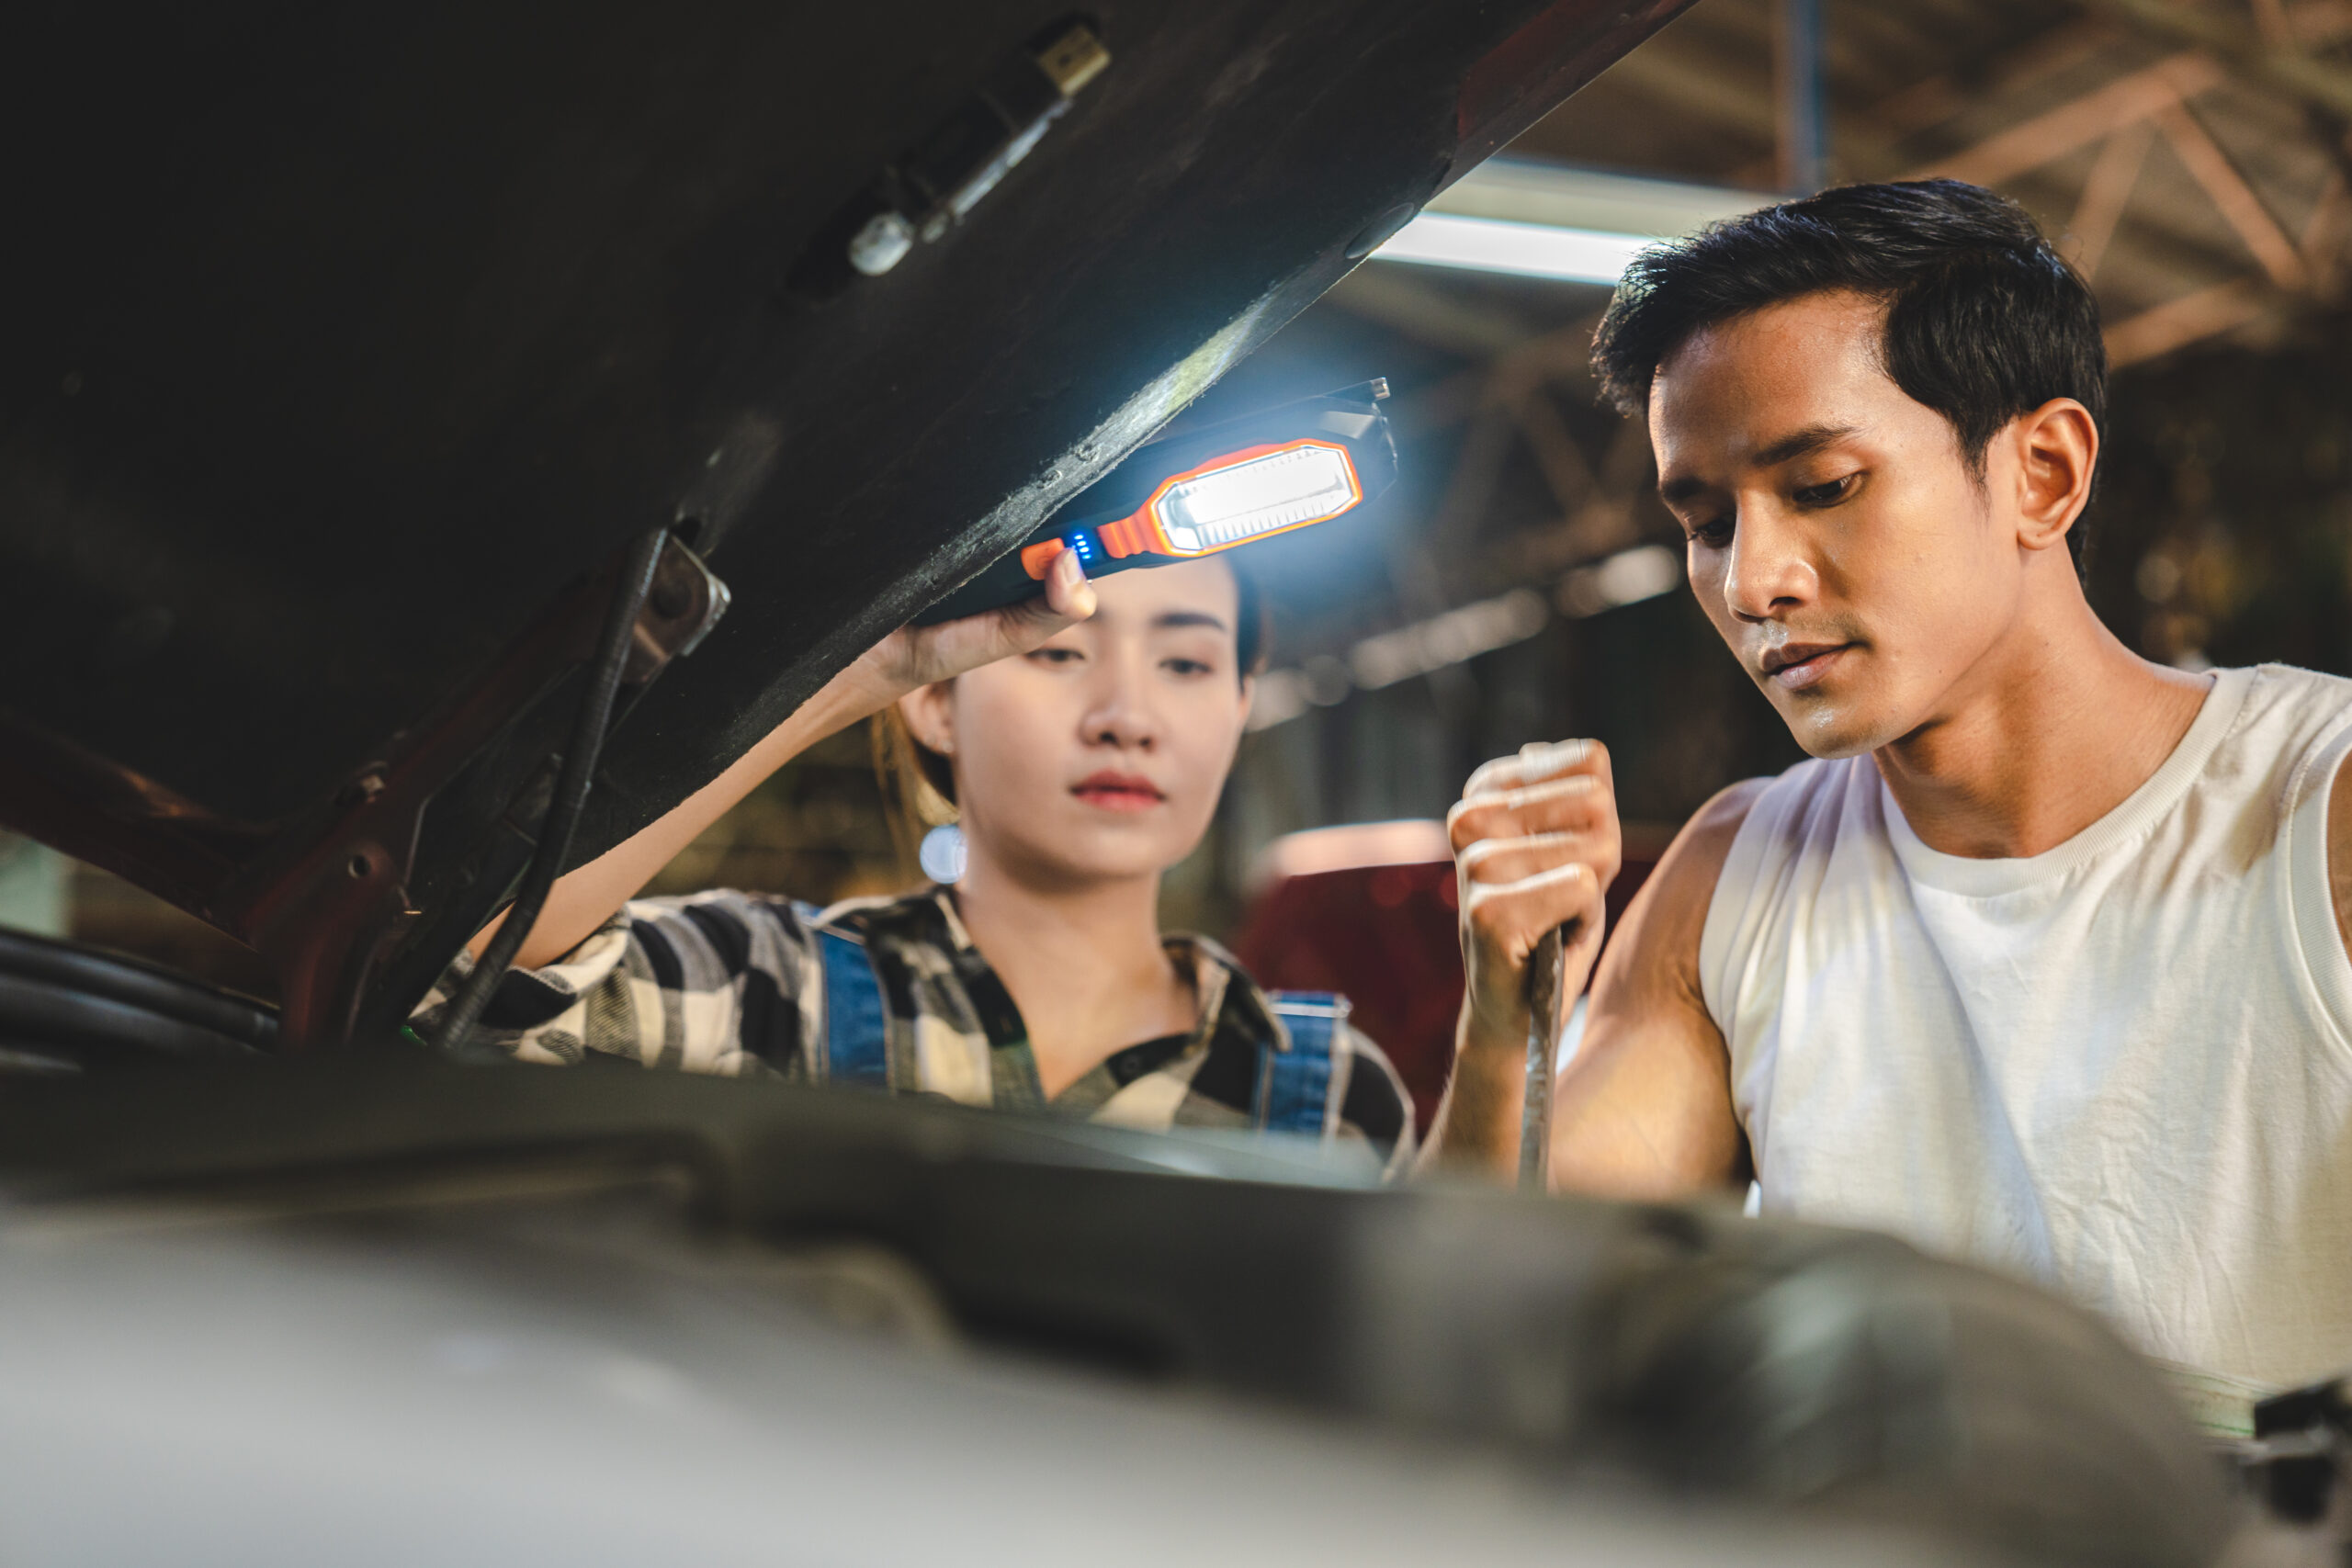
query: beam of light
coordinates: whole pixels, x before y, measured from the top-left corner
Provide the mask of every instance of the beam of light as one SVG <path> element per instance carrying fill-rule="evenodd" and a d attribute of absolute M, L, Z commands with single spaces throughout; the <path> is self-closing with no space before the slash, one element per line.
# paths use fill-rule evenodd
<path fill-rule="evenodd" d="M 1773 198 L 1763 193 L 1640 177 L 1525 159 L 1496 158 L 1468 172 L 1375 253 L 1375 259 L 1613 286 L 1634 254 L 1649 244 L 1694 232 L 1709 223 L 1749 211 Z"/>
<path fill-rule="evenodd" d="M 1417 217 L 1373 254 L 1375 259 L 1523 276 L 1614 287 L 1635 254 L 1657 241 L 1651 236 L 1608 232 L 1427 211 Z"/>

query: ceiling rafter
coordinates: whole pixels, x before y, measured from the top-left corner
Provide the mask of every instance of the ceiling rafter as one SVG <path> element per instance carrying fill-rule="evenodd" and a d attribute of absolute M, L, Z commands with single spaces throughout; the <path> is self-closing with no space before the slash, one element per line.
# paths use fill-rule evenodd
<path fill-rule="evenodd" d="M 2265 314 L 2275 304 L 2256 280 L 2250 277 L 2233 280 L 2194 291 L 2143 311 L 2108 328 L 2106 337 L 2110 365 L 2120 367 L 2156 356 L 2250 323 Z"/>
<path fill-rule="evenodd" d="M 2251 186 L 2184 103 L 2176 103 L 2157 108 L 2151 117 L 2176 153 L 2278 288 L 2290 292 L 2301 290 L 2310 277 L 2300 250 Z"/>
<path fill-rule="evenodd" d="M 2252 75 L 2267 82 L 2279 51 L 2262 42 L 2259 31 L 2200 11 L 2193 32 L 2169 27 L 2152 29 L 2199 44 L 2043 111 L 1915 171 L 1994 185 L 2012 182 L 2093 144 L 2100 149 L 2084 180 L 2071 227 L 2074 258 L 2089 277 L 2103 265 L 2124 219 L 2154 134 L 2160 136 L 2261 270 L 2261 276 L 2199 288 L 2114 323 L 2108 332 L 2110 360 L 2119 365 L 2136 362 L 2248 323 L 2277 307 L 2307 294 L 2336 270 L 2320 248 L 2331 235 L 2332 210 L 2315 210 L 2301 234 L 2293 236 L 2197 116 L 2191 101 Z M 2298 95 L 2307 104 L 2330 101 L 2318 88 L 2329 73 L 2343 78 L 2345 102 L 2352 105 L 2352 76 L 2304 56 L 2290 43 L 2300 71 Z M 2165 8 L 2164 0 L 2097 0 L 2105 10 Z M 2284 7 L 2263 27 L 2283 37 L 2297 25 Z M 2206 45 L 2217 38 L 2224 47 L 2226 61 Z"/>
<path fill-rule="evenodd" d="M 1908 137 L 1951 120 L 1986 97 L 2019 92 L 2052 76 L 2096 60 L 2125 36 L 2104 17 L 2087 17 L 2060 23 L 1963 70 L 1948 70 L 1909 85 L 1880 98 L 1866 110 L 1870 124 L 1889 138 Z"/>
<path fill-rule="evenodd" d="M 2144 121 L 2118 129 L 2103 142 L 2088 174 L 2068 228 L 2075 248 L 2072 259 L 2086 281 L 2094 281 L 2132 195 L 2155 136 L 2154 127 Z"/>
<path fill-rule="evenodd" d="M 1969 148 L 1930 161 L 1915 170 L 1913 177 L 1947 176 L 1985 186 L 1997 185 L 2045 165 L 2222 84 L 2227 77 L 2216 62 L 2195 51 L 2180 52 L 2007 128 Z"/>
<path fill-rule="evenodd" d="M 2313 56 L 2293 43 L 2269 44 L 2256 27 L 2235 19 L 2220 8 L 2183 5 L 2172 0 L 2086 0 L 2093 8 L 2115 16 L 2149 33 L 2198 47 L 2250 84 L 2291 95 L 2344 119 L 2352 120 L 2352 70 Z"/>

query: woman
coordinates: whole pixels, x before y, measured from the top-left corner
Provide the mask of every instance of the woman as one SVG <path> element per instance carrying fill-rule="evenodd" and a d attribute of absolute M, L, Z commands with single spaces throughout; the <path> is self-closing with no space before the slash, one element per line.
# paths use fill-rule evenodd
<path fill-rule="evenodd" d="M 1069 552 L 1057 559 L 1041 601 L 931 628 L 903 627 L 847 669 L 717 781 L 630 840 L 562 879 L 486 1013 L 481 1036 L 521 1060 L 571 1063 L 597 1052 L 691 1071 L 851 1081 L 1001 1109 L 1049 1111 L 1134 1127 L 1202 1126 L 1301 1131 L 1368 1145 L 1388 1175 L 1410 1164 L 1413 1134 L 1403 1088 L 1378 1048 L 1347 1026 L 1345 1002 L 1327 997 L 1271 999 L 1214 943 L 1158 930 L 1159 880 L 1205 833 L 1246 723 L 1258 651 L 1256 607 L 1225 559 L 1213 558 L 1087 582 Z M 623 902 L 699 832 L 786 761 L 825 735 L 882 712 L 929 783 L 959 808 L 967 863 L 956 886 L 819 910 L 781 898 L 730 891 Z M 462 955 L 419 1012 L 424 1032 L 471 965 Z"/>

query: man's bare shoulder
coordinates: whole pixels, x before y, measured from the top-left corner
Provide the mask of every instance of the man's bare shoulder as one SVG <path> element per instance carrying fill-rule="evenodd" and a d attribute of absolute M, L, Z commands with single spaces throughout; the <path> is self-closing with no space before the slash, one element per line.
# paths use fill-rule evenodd
<path fill-rule="evenodd" d="M 1683 825 L 1627 910 L 1621 935 L 1630 937 L 1638 930 L 1650 931 L 1653 938 L 1668 931 L 1690 936 L 1690 961 L 1695 970 L 1697 930 L 1702 926 L 1716 884 L 1742 826 L 1770 779 L 1756 778 L 1736 783 L 1717 793 Z"/>
<path fill-rule="evenodd" d="M 1667 1197 L 1737 1183 L 1747 1169 L 1746 1145 L 1732 1102 L 1727 1048 L 1700 993 L 1699 946 L 1717 879 L 1766 780 L 1750 780 L 1718 793 L 1684 825 L 1632 902 L 1601 958 L 1589 1002 L 1585 1041 L 1559 1087 L 1552 1156 L 1555 1183 L 1564 1188 L 1620 1196 Z"/>
<path fill-rule="evenodd" d="M 1674 849 L 1688 847 L 1695 853 L 1711 855 L 1717 871 L 1755 804 L 1774 780 L 1766 776 L 1741 780 L 1721 790 L 1698 810 L 1676 837 Z"/>
<path fill-rule="evenodd" d="M 1702 806 L 1676 835 L 1656 868 L 1631 902 L 1600 962 L 1593 985 L 1592 1012 L 1623 1025 L 1675 1015 L 1713 1031 L 1699 993 L 1699 946 L 1715 886 L 1740 829 L 1770 779 L 1750 779 L 1726 787 Z"/>

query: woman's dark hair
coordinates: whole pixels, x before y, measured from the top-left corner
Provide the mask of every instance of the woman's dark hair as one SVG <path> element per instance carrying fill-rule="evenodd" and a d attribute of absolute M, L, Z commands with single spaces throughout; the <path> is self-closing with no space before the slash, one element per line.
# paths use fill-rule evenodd
<path fill-rule="evenodd" d="M 1592 359 L 1605 398 L 1629 417 L 1644 412 L 1657 365 L 1696 332 L 1776 303 L 1823 291 L 1850 290 L 1883 300 L 1887 308 L 1882 353 L 1887 372 L 1905 394 L 1948 420 L 1971 474 L 1982 482 L 1988 444 L 2009 421 L 2059 396 L 2078 400 L 2105 432 L 2107 363 L 2097 305 L 2090 292 L 2018 205 L 1973 185 L 1942 179 L 1839 187 L 1712 225 L 1692 237 L 1645 250 L 1632 262 L 1596 334 Z M 2068 536 L 2078 570 L 2083 563 L 2087 531 L 2079 518 Z"/>
<path fill-rule="evenodd" d="M 956 821 L 959 812 L 951 761 L 919 742 L 895 703 L 874 716 L 869 731 L 874 765 L 884 794 L 893 832 L 902 853 L 911 862 L 915 846 L 928 828 Z M 1266 657 L 1269 619 L 1260 588 L 1237 558 L 1226 557 L 1237 589 L 1236 626 L 1237 680 L 1258 674 Z"/>
<path fill-rule="evenodd" d="M 1257 583 L 1237 557 L 1227 557 L 1237 588 L 1236 649 L 1238 675 L 1245 678 L 1261 673 L 1267 656 L 1270 624 L 1267 609 Z"/>

